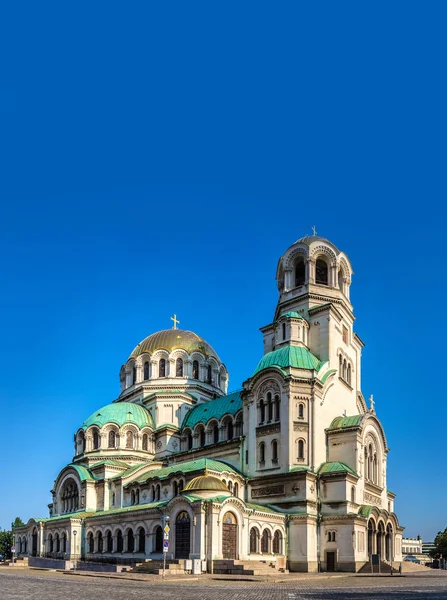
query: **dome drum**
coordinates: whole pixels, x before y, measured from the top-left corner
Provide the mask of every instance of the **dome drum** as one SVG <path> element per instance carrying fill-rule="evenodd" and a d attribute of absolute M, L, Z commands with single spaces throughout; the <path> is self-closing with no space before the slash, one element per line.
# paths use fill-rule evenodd
<path fill-rule="evenodd" d="M 226 368 L 213 348 L 204 340 L 194 333 L 187 330 L 171 329 L 155 333 L 147 337 L 133 350 L 127 362 L 121 369 L 120 373 L 121 389 L 122 393 L 132 392 L 138 384 L 155 383 L 158 387 L 163 379 L 168 381 L 170 385 L 190 385 L 193 380 L 201 385 L 210 386 L 210 390 L 218 390 L 223 393 L 227 391 L 228 375 Z"/>

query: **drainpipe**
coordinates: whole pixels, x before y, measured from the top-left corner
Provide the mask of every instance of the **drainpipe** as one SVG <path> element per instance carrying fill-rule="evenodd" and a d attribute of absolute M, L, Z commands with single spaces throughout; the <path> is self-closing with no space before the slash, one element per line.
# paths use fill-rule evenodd
<path fill-rule="evenodd" d="M 320 485 L 320 480 L 318 475 L 316 481 L 317 503 L 317 515 L 316 538 L 317 562 L 318 568 L 318 572 L 321 572 L 321 547 L 320 543 L 321 521 L 322 517 L 321 512 L 321 508 Z"/>

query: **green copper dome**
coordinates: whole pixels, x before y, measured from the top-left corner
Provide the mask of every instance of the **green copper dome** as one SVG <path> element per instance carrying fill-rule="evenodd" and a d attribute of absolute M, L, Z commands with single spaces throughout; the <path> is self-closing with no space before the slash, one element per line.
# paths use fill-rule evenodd
<path fill-rule="evenodd" d="M 146 352 L 152 354 L 156 351 L 161 349 L 165 350 L 169 353 L 176 349 L 182 349 L 190 354 L 195 351 L 199 352 L 207 357 L 210 356 L 216 358 L 218 362 L 221 362 L 217 354 L 209 343 L 193 332 L 179 329 L 170 329 L 157 332 L 149 336 L 139 343 L 128 358 L 136 358 Z"/>
<path fill-rule="evenodd" d="M 96 425 L 100 428 L 108 423 L 114 423 L 120 427 L 125 424 L 130 423 L 137 425 L 141 429 L 146 426 L 153 427 L 153 422 L 150 414 L 147 409 L 140 405 L 128 402 L 117 402 L 105 406 L 96 411 L 82 424 L 82 429 L 86 429 L 92 425 Z"/>
<path fill-rule="evenodd" d="M 319 371 L 324 364 L 308 350 L 305 348 L 297 346 L 286 346 L 268 353 L 261 359 L 253 375 L 255 375 L 266 368 L 273 367 L 278 367 L 283 369 L 293 367 L 291 368 L 314 370 Z"/>
<path fill-rule="evenodd" d="M 303 319 L 304 321 L 304 317 L 297 312 L 295 311 L 287 311 L 289 312 L 282 313 L 280 316 L 280 318 L 285 317 L 290 318 Z"/>

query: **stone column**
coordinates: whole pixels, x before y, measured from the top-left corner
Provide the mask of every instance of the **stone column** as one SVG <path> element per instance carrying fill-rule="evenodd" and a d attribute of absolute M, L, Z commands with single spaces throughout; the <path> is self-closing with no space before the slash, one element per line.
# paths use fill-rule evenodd
<path fill-rule="evenodd" d="M 316 273 L 315 271 L 316 263 L 314 259 L 310 258 L 309 258 L 307 262 L 308 267 L 308 271 L 309 283 L 314 284 L 315 284 L 315 277 Z"/>

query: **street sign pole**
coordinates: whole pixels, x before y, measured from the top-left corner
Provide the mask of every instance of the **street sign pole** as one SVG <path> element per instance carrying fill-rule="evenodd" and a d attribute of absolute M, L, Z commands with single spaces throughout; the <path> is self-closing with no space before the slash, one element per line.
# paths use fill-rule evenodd
<path fill-rule="evenodd" d="M 163 566 L 162 579 L 164 580 L 165 576 L 166 564 L 166 557 L 169 547 L 169 530 L 170 532 L 169 523 L 169 516 L 164 516 L 163 520 L 165 524 L 164 528 L 163 551 Z"/>

